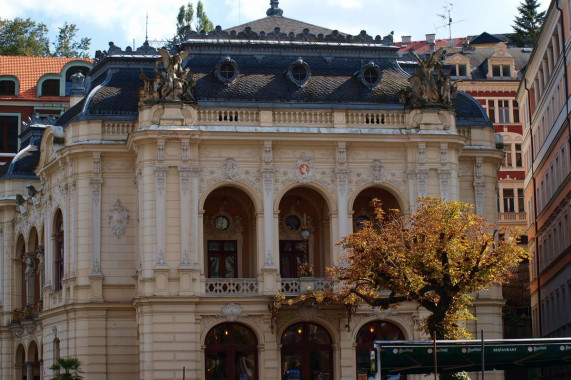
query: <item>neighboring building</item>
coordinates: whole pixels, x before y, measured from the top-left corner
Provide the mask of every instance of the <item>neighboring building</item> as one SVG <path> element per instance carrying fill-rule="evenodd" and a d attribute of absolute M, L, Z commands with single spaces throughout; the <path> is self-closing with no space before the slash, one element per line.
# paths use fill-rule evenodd
<path fill-rule="evenodd" d="M 1 379 L 50 378 L 49 368 L 57 356 L 78 356 L 89 379 L 181 379 L 184 366 L 190 379 L 268 379 L 301 378 L 344 379 L 365 377 L 373 339 L 427 339 L 414 324 L 427 313 L 409 302 L 392 311 L 380 312 L 364 306 L 348 315 L 346 308 L 320 292 L 332 289 L 324 269 L 338 263 L 342 252 L 336 243 L 371 218 L 370 199 L 379 197 L 387 207 L 414 211 L 418 196 L 437 196 L 474 203 L 478 214 L 496 221 L 497 170 L 505 154 L 496 149 L 493 127 L 480 103 L 461 91 L 453 101 L 455 112 L 448 108 L 407 109 L 399 101 L 400 92 L 408 86 L 408 75 L 399 65 L 391 36 L 373 38 L 363 33 L 353 36 L 316 27 L 284 17 L 274 0 L 266 18 L 248 23 L 245 28 L 216 29 L 207 35 L 190 33 L 177 58 L 163 57 L 165 72 L 155 78 L 159 54 L 147 44 L 135 51 L 110 44 L 108 52 L 99 52 L 85 85 L 87 96 L 46 129 L 40 142 L 33 136 L 0 176 L 0 294 L 2 322 L 0 329 Z M 487 338 L 501 338 L 503 301 L 499 287 L 478 294 L 473 310 L 478 319 L 466 325 L 473 332 L 484 330 Z M 486 379 L 500 379 L 502 374 L 487 374 Z M 40 134 L 41 126 L 29 130 Z"/>
<path fill-rule="evenodd" d="M 569 98 L 571 94 L 570 59 L 571 47 L 570 26 L 571 4 L 569 0 L 551 1 L 541 32 L 535 45 L 528 66 L 517 94 L 517 101 L 522 105 L 524 118 L 524 140 L 522 146 L 524 164 L 526 171 L 524 186 L 525 202 L 529 210 L 527 231 L 530 251 L 535 255 L 531 267 L 531 301 L 534 335 L 544 337 L 571 336 L 571 287 L 570 208 L 571 200 Z M 552 368 L 544 370 L 545 379 L 569 379 L 571 372 L 570 368 Z"/>
<path fill-rule="evenodd" d="M 70 108 L 70 96 L 73 74 L 80 72 L 85 76 L 92 66 L 92 60 L 87 59 L 65 58 L 14 56 L 0 56 L 0 164 L 10 161 L 20 149 L 19 136 L 23 131 L 23 123 L 27 123 L 30 118 L 53 116 L 58 117 L 66 110 Z"/>

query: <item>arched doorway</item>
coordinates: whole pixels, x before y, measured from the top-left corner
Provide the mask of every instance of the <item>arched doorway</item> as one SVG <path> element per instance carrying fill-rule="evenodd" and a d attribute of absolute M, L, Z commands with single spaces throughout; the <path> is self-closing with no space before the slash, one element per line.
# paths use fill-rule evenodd
<path fill-rule="evenodd" d="M 332 266 L 331 255 L 332 249 L 330 227 L 330 210 L 326 201 L 320 193 L 308 187 L 297 187 L 285 193 L 279 204 L 279 238 L 280 272 L 282 279 L 295 278 L 307 276 L 312 277 L 324 277 L 326 266 Z M 313 273 L 307 272 L 309 267 L 313 268 Z"/>
<path fill-rule="evenodd" d="M 237 380 L 258 380 L 257 338 L 252 330 L 242 324 L 234 323 L 223 323 L 212 328 L 208 333 L 205 340 L 205 380 L 224 380 L 228 379 Z"/>
<path fill-rule="evenodd" d="M 356 336 L 356 357 L 357 379 L 360 380 L 369 378 L 370 374 L 370 352 L 373 347 L 374 340 L 404 340 L 405 338 L 401 330 L 395 325 L 391 323 L 383 321 L 373 321 L 362 326 L 359 330 Z M 393 380 L 399 379 L 400 380 L 406 379 L 406 376 L 391 376 L 390 379 Z M 388 379 L 384 375 L 382 379 Z"/>
<path fill-rule="evenodd" d="M 382 203 L 383 210 L 387 212 L 392 209 L 396 209 L 403 210 L 396 197 L 392 193 L 385 189 L 376 187 L 370 187 L 360 192 L 355 199 L 353 206 L 353 231 L 357 231 L 361 228 L 363 221 L 374 221 L 375 214 L 374 213 L 374 209 L 371 205 L 371 201 L 374 199 L 379 199 Z"/>
<path fill-rule="evenodd" d="M 281 357 L 282 379 L 290 379 L 329 380 L 334 378 L 333 373 L 333 358 L 332 341 L 330 336 L 326 329 L 317 324 L 308 322 L 301 322 L 288 327 L 284 332 L 281 339 Z"/>
<path fill-rule="evenodd" d="M 15 367 L 15 379 L 18 380 L 27 380 L 27 371 L 25 363 L 26 363 L 25 358 L 25 351 L 24 346 L 20 344 L 17 348 L 14 369 Z"/>
<path fill-rule="evenodd" d="M 30 372 L 33 380 L 40 380 L 40 361 L 38 347 L 36 343 L 32 340 L 28 349 L 28 363 L 26 363 L 28 368 L 28 374 Z M 29 368 L 31 365 L 31 369 Z"/>
<path fill-rule="evenodd" d="M 249 196 L 243 191 L 237 188 L 227 186 L 214 190 L 207 198 L 204 205 L 204 237 L 206 277 L 211 278 L 252 278 L 256 276 L 256 232 L 255 207 Z"/>

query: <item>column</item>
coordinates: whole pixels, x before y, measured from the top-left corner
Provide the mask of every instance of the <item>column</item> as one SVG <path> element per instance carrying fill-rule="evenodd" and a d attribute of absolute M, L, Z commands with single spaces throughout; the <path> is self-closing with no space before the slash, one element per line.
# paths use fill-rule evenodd
<path fill-rule="evenodd" d="M 180 267 L 190 267 L 190 235 L 191 213 L 190 183 L 190 179 L 192 170 L 190 166 L 182 166 L 178 167 L 180 179 L 180 223 L 181 245 L 181 250 Z"/>
<path fill-rule="evenodd" d="M 73 278 L 76 276 L 76 213 L 75 190 L 76 190 L 75 181 L 72 180 L 69 184 L 70 206 L 70 219 L 71 217 L 70 224 L 70 277 Z"/>
<path fill-rule="evenodd" d="M 45 264 L 44 249 L 44 245 L 38 245 L 36 248 L 35 253 L 39 263 L 39 277 L 40 285 L 39 283 L 40 295 L 40 299 L 44 298 L 43 297 L 43 294 L 41 290 L 44 286 L 45 282 Z"/>
<path fill-rule="evenodd" d="M 25 367 L 26 367 L 26 371 L 27 379 L 31 379 L 30 380 L 34 378 L 33 375 L 33 362 L 26 362 Z"/>
<path fill-rule="evenodd" d="M 26 305 L 34 305 L 35 273 L 36 269 L 35 264 L 35 252 L 26 252 L 23 256 L 25 266 L 26 300 Z"/>
<path fill-rule="evenodd" d="M 54 239 L 52 235 L 53 233 L 53 213 L 51 208 L 49 204 L 46 210 L 45 221 L 45 231 L 44 235 L 45 243 L 44 251 L 45 267 L 45 278 L 44 287 L 51 288 L 52 284 L 53 274 L 53 253 Z"/>
<path fill-rule="evenodd" d="M 264 251 L 265 253 L 264 268 L 276 268 L 273 251 L 274 242 L 273 225 L 273 202 L 274 196 L 273 191 L 275 175 L 275 169 L 271 168 L 262 168 L 263 186 L 264 189 L 263 194 L 263 209 L 264 231 Z"/>
<path fill-rule="evenodd" d="M 476 213 L 477 215 L 484 216 L 484 199 L 485 183 L 483 179 L 476 179 L 473 183 L 475 193 Z"/>
<path fill-rule="evenodd" d="M 166 178 L 168 170 L 168 166 L 157 165 L 155 168 L 156 190 L 156 206 L 155 210 L 156 218 L 156 261 L 155 268 L 166 268 Z"/>
<path fill-rule="evenodd" d="M 414 212 L 416 209 L 416 201 L 414 191 L 414 183 L 415 173 L 416 173 L 414 169 L 409 169 L 406 171 L 408 178 L 408 182 L 409 202 L 409 206 L 410 212 Z"/>
<path fill-rule="evenodd" d="M 417 191 L 418 197 L 423 197 L 427 196 L 428 192 L 428 187 L 427 189 L 428 181 L 428 169 L 417 169 L 416 171 L 417 187 Z"/>
<path fill-rule="evenodd" d="M 193 265 L 195 269 L 199 269 L 199 227 L 200 229 L 199 220 L 199 181 L 200 169 L 198 166 L 194 166 L 191 171 L 192 175 L 192 211 L 191 215 L 192 221 L 192 230 L 191 232 L 192 248 L 194 252 L 194 261 Z"/>
<path fill-rule="evenodd" d="M 90 182 L 92 193 L 92 205 L 91 209 L 92 213 L 92 265 L 91 274 L 101 275 L 101 271 L 100 267 L 101 263 L 101 187 L 103 182 L 103 178 L 91 178 Z"/>
<path fill-rule="evenodd" d="M 440 168 L 436 171 L 438 171 L 439 177 L 440 193 L 440 197 L 447 201 L 451 200 L 450 199 L 450 179 L 451 173 L 450 169 L 446 168 Z"/>
<path fill-rule="evenodd" d="M 337 180 L 337 197 L 338 219 L 338 223 L 339 233 L 338 240 L 340 240 L 349 233 L 348 226 L 348 220 L 347 216 L 348 212 L 348 202 L 347 198 L 348 188 L 348 182 L 349 170 L 344 168 L 336 168 Z M 339 255 L 341 256 L 344 252 L 341 246 L 339 246 Z"/>

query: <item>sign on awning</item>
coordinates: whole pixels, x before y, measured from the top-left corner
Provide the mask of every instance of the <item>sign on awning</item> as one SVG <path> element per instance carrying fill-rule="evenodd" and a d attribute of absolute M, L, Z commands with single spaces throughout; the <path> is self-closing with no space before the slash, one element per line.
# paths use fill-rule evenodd
<path fill-rule="evenodd" d="M 571 338 L 546 338 L 542 339 L 525 339 L 481 340 L 436 340 L 437 372 L 456 372 L 460 371 L 475 372 L 482 370 L 482 345 L 484 350 L 484 367 L 486 371 L 519 368 L 529 368 L 569 364 L 571 363 Z M 425 374 L 434 372 L 434 341 L 375 341 L 375 347 L 379 354 L 380 363 L 379 367 L 383 375 L 392 374 Z"/>

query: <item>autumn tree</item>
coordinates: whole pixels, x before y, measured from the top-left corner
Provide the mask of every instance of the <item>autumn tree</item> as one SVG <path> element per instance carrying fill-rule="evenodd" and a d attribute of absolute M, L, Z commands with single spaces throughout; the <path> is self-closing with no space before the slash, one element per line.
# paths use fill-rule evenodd
<path fill-rule="evenodd" d="M 431 314 L 422 322 L 423 328 L 431 337 L 434 333 L 438 339 L 457 339 L 469 337 L 469 332 L 460 324 L 473 317 L 469 309 L 472 304 L 473 295 L 493 285 L 506 282 L 510 273 L 510 269 L 529 256 L 528 252 L 516 244 L 515 240 L 498 240 L 493 225 L 474 213 L 472 205 L 456 201 L 447 202 L 439 198 L 420 198 L 417 212 L 407 216 L 397 210 L 384 211 L 379 200 L 374 201 L 376 222 L 366 223 L 363 228 L 345 238 L 341 243 L 346 252 L 342 265 L 330 269 L 331 275 L 341 283 L 339 292 L 346 294 L 349 301 L 357 303 L 363 301 L 372 306 L 386 308 L 404 301 L 416 301 Z M 382 295 L 388 290 L 389 296 Z"/>
<path fill-rule="evenodd" d="M 545 17 L 545 11 L 541 12 L 538 12 L 539 4 L 538 0 L 524 0 L 517 8 L 519 15 L 515 17 L 513 28 L 515 33 L 510 36 L 513 44 L 519 47 L 529 46 L 533 46 L 538 36 Z"/>
<path fill-rule="evenodd" d="M 78 30 L 77 25 L 65 23 L 63 27 L 59 28 L 58 36 L 55 42 L 51 44 L 48 36 L 49 31 L 45 24 L 36 22 L 30 19 L 15 18 L 14 20 L 4 20 L 0 19 L 0 55 L 4 55 L 54 57 L 87 57 L 90 44 L 90 38 L 83 38 L 77 42 L 76 37 Z"/>

